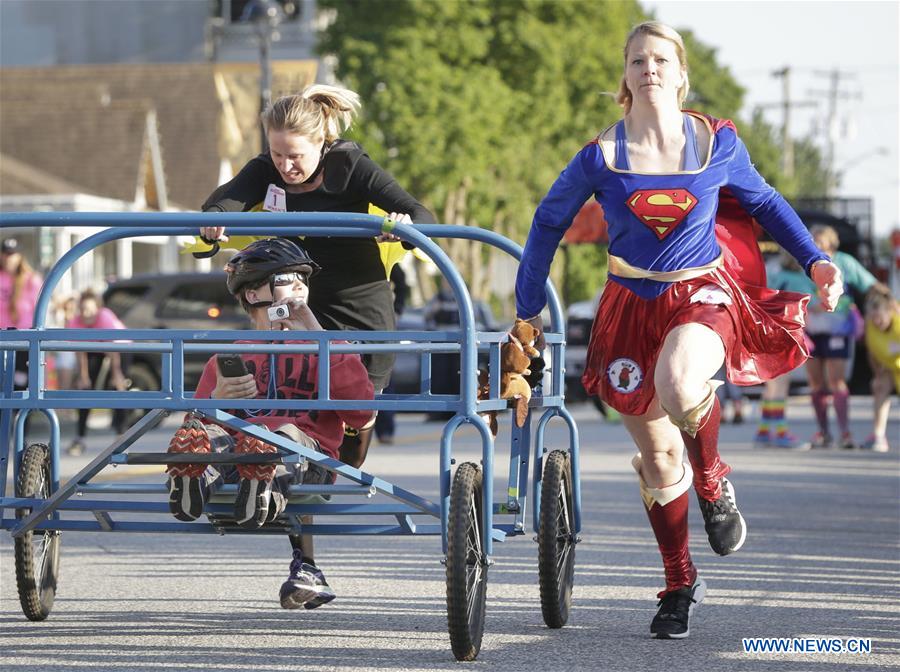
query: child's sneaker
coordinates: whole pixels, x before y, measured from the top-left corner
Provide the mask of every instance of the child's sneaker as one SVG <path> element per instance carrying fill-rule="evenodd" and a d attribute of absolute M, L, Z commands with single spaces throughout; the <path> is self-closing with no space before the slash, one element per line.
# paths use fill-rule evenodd
<path fill-rule="evenodd" d="M 853 450 L 857 448 L 856 444 L 853 440 L 852 436 L 850 432 L 843 432 L 841 436 L 840 443 L 840 448 L 847 450 Z"/>
<path fill-rule="evenodd" d="M 870 450 L 874 452 L 878 452 L 885 453 L 889 451 L 889 444 L 885 436 L 876 437 L 873 433 L 866 438 L 861 447 L 866 450 Z"/>
<path fill-rule="evenodd" d="M 333 590 L 329 587 L 322 571 L 314 565 L 303 562 L 302 551 L 295 549 L 290 567 L 290 574 L 287 580 L 281 586 L 279 595 L 281 606 L 286 609 L 296 609 L 302 606 L 308 609 L 313 609 L 332 601 L 336 596 Z"/>
<path fill-rule="evenodd" d="M 757 430 L 756 434 L 754 438 L 754 443 L 755 447 L 759 448 L 763 448 L 772 445 L 772 437 L 770 432 L 767 428 L 766 430 Z"/>
<path fill-rule="evenodd" d="M 236 469 L 239 475 L 238 492 L 234 509 L 234 515 L 237 523 L 242 527 L 253 529 L 261 527 L 269 516 L 269 509 L 272 498 L 273 481 L 277 464 L 237 464 Z M 276 447 L 249 435 L 243 433 L 234 449 L 237 455 L 246 454 L 276 453 Z"/>
<path fill-rule="evenodd" d="M 833 447 L 833 440 L 830 434 L 824 433 L 820 431 L 817 431 L 810 440 L 810 448 L 815 449 L 829 449 Z"/>
<path fill-rule="evenodd" d="M 208 485 L 204 476 L 206 464 L 167 464 L 169 496 L 169 508 L 175 518 L 184 521 L 193 521 L 201 516 L 208 493 Z M 168 453 L 175 454 L 191 453 L 204 454 L 210 453 L 210 441 L 208 433 L 203 423 L 191 414 L 187 414 L 183 423 L 177 430 L 170 441 Z"/>
<path fill-rule="evenodd" d="M 787 431 L 777 433 L 771 445 L 776 448 L 787 449 L 791 450 L 804 448 L 799 439 L 792 432 Z"/>

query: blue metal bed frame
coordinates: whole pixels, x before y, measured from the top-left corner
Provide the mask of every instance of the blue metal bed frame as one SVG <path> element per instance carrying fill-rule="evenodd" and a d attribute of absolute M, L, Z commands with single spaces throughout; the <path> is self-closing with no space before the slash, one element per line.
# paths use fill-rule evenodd
<path fill-rule="evenodd" d="M 482 547 L 490 564 L 493 542 L 525 533 L 529 461 L 532 472 L 531 502 L 534 531 L 538 531 L 545 429 L 552 418 L 560 417 L 568 428 L 576 535 L 581 529 L 579 446 L 577 426 L 564 404 L 564 318 L 556 292 L 549 281 L 546 286 L 551 322 L 545 336 L 549 351 L 549 389 L 532 397 L 526 425 L 520 429 L 511 421 L 509 480 L 505 501 L 493 502 L 494 439 L 479 412 L 507 409 L 507 401 L 499 399 L 499 352 L 506 333 L 476 331 L 471 296 L 452 262 L 432 238 L 462 238 L 492 245 L 520 260 L 522 247 L 493 232 L 471 227 L 440 225 L 409 226 L 371 215 L 320 213 L 259 213 L 217 214 L 214 219 L 234 236 L 266 234 L 370 238 L 388 230 L 426 253 L 448 280 L 460 308 L 460 331 L 353 332 L 364 343 L 333 343 L 347 338 L 347 331 L 316 332 L 48 329 L 45 324 L 51 296 L 59 281 L 78 258 L 99 245 L 120 239 L 153 236 L 193 235 L 209 218 L 198 213 L 32 213 L 0 215 L 0 227 L 109 227 L 77 243 L 49 270 L 38 300 L 32 329 L 0 331 L 0 527 L 17 537 L 31 530 L 206 533 L 245 532 L 236 526 L 215 522 L 230 507 L 214 503 L 207 506 L 210 522 L 160 521 L 158 514 L 168 514 L 164 484 L 91 483 L 91 479 L 109 464 L 161 464 L 177 461 L 164 453 L 129 453 L 130 447 L 171 412 L 197 411 L 200 415 L 278 446 L 283 463 L 309 460 L 345 477 L 332 486 L 293 486 L 292 495 L 308 495 L 385 494 L 393 503 L 336 504 L 312 497 L 288 506 L 289 532 L 300 532 L 299 515 L 379 515 L 396 517 L 396 524 L 314 524 L 301 527 L 307 534 L 404 535 L 441 535 L 443 552 L 446 556 L 454 433 L 463 423 L 476 427 L 482 442 L 483 496 Z M 227 345 L 229 352 L 315 353 L 325 365 L 319 367 L 320 398 L 305 400 L 239 400 L 242 408 L 374 409 L 387 411 L 454 412 L 442 431 L 438 468 L 440 500 L 437 504 L 380 478 L 313 451 L 224 411 L 237 405 L 235 400 L 194 399 L 183 383 L 184 354 L 222 352 L 221 342 L 239 340 L 263 340 L 271 343 Z M 141 352 L 160 355 L 162 380 L 160 391 L 120 392 L 45 389 L 45 353 L 56 351 Z M 422 361 L 420 395 L 382 394 L 374 400 L 333 400 L 329 398 L 329 353 L 401 352 L 418 352 Z M 148 413 L 66 483 L 60 484 L 60 431 L 55 409 L 89 408 L 149 409 Z M 31 412 L 42 412 L 50 422 L 51 494 L 49 500 L 16 498 L 6 491 L 10 463 L 15 482 L 24 445 L 25 418 Z M 461 354 L 461 384 L 459 396 L 430 393 L 431 355 L 438 353 Z M 489 353 L 491 398 L 477 401 L 477 353 Z M 24 349 L 32 362 L 26 391 L 13 392 L 14 357 Z M 114 513 L 150 514 L 147 520 L 115 520 Z M 94 519 L 66 519 L 67 512 L 92 512 Z M 124 497 L 154 493 L 164 495 L 159 502 Z M 23 520 L 7 515 L 17 508 L 33 509 Z M 254 532 L 285 533 L 285 527 L 266 527 Z M 440 522 L 420 523 L 413 516 L 427 516 Z M 539 413 L 532 442 L 531 416 Z M 302 345 L 278 342 L 298 339 L 312 341 Z M 87 499 L 83 495 L 105 495 L 107 499 Z"/>

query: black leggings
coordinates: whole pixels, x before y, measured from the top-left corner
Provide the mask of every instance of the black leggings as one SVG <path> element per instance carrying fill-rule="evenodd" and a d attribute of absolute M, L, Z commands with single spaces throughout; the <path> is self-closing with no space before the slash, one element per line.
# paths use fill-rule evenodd
<path fill-rule="evenodd" d="M 107 356 L 102 353 L 87 353 L 88 363 L 88 374 L 92 388 L 97 389 L 98 380 L 104 360 Z M 87 433 L 87 426 L 88 418 L 92 409 L 88 408 L 83 408 L 78 410 L 77 430 L 77 436 L 81 438 L 85 437 Z M 113 409 L 112 426 L 117 433 L 123 432 L 127 413 L 126 409 Z M 109 372 L 104 382 L 105 389 L 111 389 Z"/>

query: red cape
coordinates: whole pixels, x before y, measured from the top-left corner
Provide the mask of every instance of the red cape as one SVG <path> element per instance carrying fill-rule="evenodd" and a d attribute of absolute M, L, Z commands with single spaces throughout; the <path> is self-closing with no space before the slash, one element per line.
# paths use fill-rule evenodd
<path fill-rule="evenodd" d="M 715 234 L 720 247 L 722 248 L 725 266 L 732 276 L 741 284 L 762 287 L 766 287 L 766 276 L 765 265 L 758 244 L 759 225 L 740 204 L 728 188 L 721 188 L 719 195 L 719 204 L 716 217 Z M 697 113 L 707 119 L 712 126 L 713 134 L 726 127 L 738 132 L 731 120 L 716 119 L 708 115 Z"/>

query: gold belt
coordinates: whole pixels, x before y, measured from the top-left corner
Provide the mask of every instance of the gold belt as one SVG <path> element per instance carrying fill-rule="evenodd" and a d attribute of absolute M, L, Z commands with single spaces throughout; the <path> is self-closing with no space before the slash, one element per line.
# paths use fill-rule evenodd
<path fill-rule="evenodd" d="M 703 266 L 670 271 L 653 271 L 637 267 L 630 264 L 622 258 L 614 255 L 609 254 L 608 272 L 621 278 L 638 279 L 650 279 L 662 282 L 674 282 L 692 279 L 707 274 L 722 265 L 723 257 L 721 253 L 716 259 Z"/>

